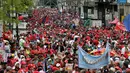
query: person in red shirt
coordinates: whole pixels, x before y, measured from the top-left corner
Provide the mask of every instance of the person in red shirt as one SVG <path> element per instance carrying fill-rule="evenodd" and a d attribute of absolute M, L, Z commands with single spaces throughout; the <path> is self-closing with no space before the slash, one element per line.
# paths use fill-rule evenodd
<path fill-rule="evenodd" d="M 35 72 L 35 68 L 36 68 L 35 64 L 29 64 L 28 67 L 30 73 L 31 73 Z"/>
<path fill-rule="evenodd" d="M 26 62 L 25 61 L 21 61 L 21 69 L 17 72 L 20 73 L 27 73 L 28 72 L 28 68 L 26 66 Z"/>

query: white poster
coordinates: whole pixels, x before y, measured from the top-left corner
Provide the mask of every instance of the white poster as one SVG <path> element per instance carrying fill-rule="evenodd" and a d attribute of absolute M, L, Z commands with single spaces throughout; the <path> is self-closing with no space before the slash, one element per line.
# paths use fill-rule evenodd
<path fill-rule="evenodd" d="M 98 27 L 102 26 L 102 21 L 100 20 L 92 20 L 92 27 L 96 27 L 94 26 Z"/>
<path fill-rule="evenodd" d="M 81 15 L 80 13 L 81 18 L 84 18 L 83 6 L 79 7 L 82 9 L 80 11 Z"/>
<path fill-rule="evenodd" d="M 65 69 L 67 71 L 72 71 L 73 69 L 73 64 L 71 64 L 67 63 Z"/>
<path fill-rule="evenodd" d="M 21 22 L 18 24 L 18 28 L 26 29 L 26 27 L 27 23 L 25 22 Z M 13 28 L 16 28 L 16 24 L 15 25 L 14 23 Z"/>

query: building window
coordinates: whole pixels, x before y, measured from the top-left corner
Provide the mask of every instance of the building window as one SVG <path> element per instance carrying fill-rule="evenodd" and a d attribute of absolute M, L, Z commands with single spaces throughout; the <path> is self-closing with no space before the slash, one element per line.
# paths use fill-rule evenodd
<path fill-rule="evenodd" d="M 90 8 L 88 8 L 88 14 L 94 14 L 94 8 L 92 7 Z"/>
<path fill-rule="evenodd" d="M 124 15 L 124 9 L 120 9 L 120 15 Z"/>
<path fill-rule="evenodd" d="M 118 9 L 117 5 L 114 5 L 114 11 L 118 11 Z"/>

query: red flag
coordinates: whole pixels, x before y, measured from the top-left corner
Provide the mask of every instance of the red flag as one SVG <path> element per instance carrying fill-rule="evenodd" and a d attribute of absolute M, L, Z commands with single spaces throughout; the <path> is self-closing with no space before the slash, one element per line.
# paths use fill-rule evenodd
<path fill-rule="evenodd" d="M 119 22 L 118 18 L 115 18 L 115 20 L 111 22 L 108 23 L 110 24 L 117 24 Z"/>
<path fill-rule="evenodd" d="M 23 16 L 19 16 L 18 19 L 19 20 L 23 20 L 24 17 Z"/>
<path fill-rule="evenodd" d="M 126 29 L 121 22 L 118 22 L 116 25 L 115 30 L 119 30 L 126 31 Z"/>
<path fill-rule="evenodd" d="M 50 22 L 49 21 L 49 16 L 47 16 L 45 22 L 46 23 Z"/>

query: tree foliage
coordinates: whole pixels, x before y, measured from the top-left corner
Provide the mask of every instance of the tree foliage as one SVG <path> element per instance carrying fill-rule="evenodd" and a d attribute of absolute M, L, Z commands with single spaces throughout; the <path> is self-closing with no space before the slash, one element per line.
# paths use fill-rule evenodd
<path fill-rule="evenodd" d="M 0 3 L 0 20 L 7 21 L 9 23 L 13 21 L 13 22 L 18 23 L 18 19 L 17 18 L 13 18 L 12 20 L 12 17 L 10 15 L 10 14 L 17 13 L 17 14 L 20 13 L 27 12 L 29 8 L 31 8 L 33 5 L 33 0 L 1 0 Z"/>

